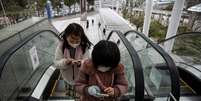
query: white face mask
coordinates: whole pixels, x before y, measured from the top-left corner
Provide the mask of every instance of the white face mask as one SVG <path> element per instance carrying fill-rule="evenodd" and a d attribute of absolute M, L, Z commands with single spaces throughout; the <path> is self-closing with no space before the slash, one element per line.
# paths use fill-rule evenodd
<path fill-rule="evenodd" d="M 68 43 L 71 47 L 76 48 L 80 45 L 80 43 L 72 44 L 70 40 L 70 37 L 67 38 Z"/>
<path fill-rule="evenodd" d="M 99 66 L 98 66 L 97 70 L 102 72 L 106 72 L 110 70 L 111 68 L 111 67 Z"/>
<path fill-rule="evenodd" d="M 69 42 L 69 45 L 74 48 L 76 48 L 80 45 L 78 44 L 73 44 Z"/>

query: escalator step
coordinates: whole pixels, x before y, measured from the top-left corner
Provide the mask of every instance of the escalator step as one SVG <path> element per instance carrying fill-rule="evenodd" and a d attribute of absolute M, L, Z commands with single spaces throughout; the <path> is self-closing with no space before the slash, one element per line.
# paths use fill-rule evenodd
<path fill-rule="evenodd" d="M 53 92 L 55 93 L 51 96 L 66 96 L 66 93 L 64 92 Z"/>
<path fill-rule="evenodd" d="M 191 90 L 187 87 L 184 86 L 184 87 L 179 88 L 181 89 L 180 93 L 181 91 L 181 96 L 185 96 L 190 95 L 190 96 L 195 95 L 192 91 L 193 90 Z"/>
<path fill-rule="evenodd" d="M 65 85 L 64 80 L 58 80 L 56 85 L 55 92 L 65 92 Z"/>

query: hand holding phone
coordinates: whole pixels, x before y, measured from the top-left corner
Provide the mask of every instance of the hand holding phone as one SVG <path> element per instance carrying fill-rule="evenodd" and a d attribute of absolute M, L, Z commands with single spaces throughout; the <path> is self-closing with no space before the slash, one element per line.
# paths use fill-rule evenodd
<path fill-rule="evenodd" d="M 104 91 L 107 95 L 112 96 L 114 96 L 114 88 L 110 87 L 107 87 Z"/>
<path fill-rule="evenodd" d="M 75 65 L 80 65 L 81 64 L 81 60 L 73 60 L 72 63 L 73 65 L 77 64 Z"/>
<path fill-rule="evenodd" d="M 65 59 L 65 64 L 68 65 L 72 63 L 73 59 L 69 58 L 67 59 Z"/>

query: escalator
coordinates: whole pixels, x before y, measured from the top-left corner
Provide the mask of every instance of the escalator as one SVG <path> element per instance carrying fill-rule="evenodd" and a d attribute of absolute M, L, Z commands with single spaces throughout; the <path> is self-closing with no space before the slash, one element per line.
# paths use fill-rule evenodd
<path fill-rule="evenodd" d="M 170 55 L 173 59 L 175 63 L 178 68 L 180 76 L 181 90 L 181 98 L 187 98 L 192 97 L 190 98 L 195 100 L 192 100 L 193 101 L 200 101 L 201 99 L 201 87 L 200 89 L 201 81 L 201 40 L 201 33 L 199 32 L 186 32 L 188 33 L 184 33 L 178 34 L 167 39 L 163 40 L 157 43 L 160 45 L 163 47 L 164 47 L 164 45 L 171 41 L 174 41 L 172 52 L 171 51 Z M 188 101 L 192 101 L 190 100 L 188 100 Z"/>
<path fill-rule="evenodd" d="M 47 30 L 39 31 L 32 34 L 19 43 L 14 46 L 5 52 L 0 58 L 0 96 L 0 100 L 4 101 L 11 100 L 35 101 L 44 100 L 52 101 L 55 100 L 76 100 L 75 96 L 66 96 L 64 89 L 64 82 L 61 77 L 59 71 L 53 67 L 54 53 L 60 39 L 57 34 L 51 31 Z M 126 101 L 168 101 L 166 100 L 174 101 L 178 101 L 180 93 L 179 77 L 174 63 L 167 53 L 164 52 L 158 45 L 153 43 L 144 36 L 134 31 L 130 31 L 123 35 L 120 31 L 112 31 L 108 36 L 107 40 L 117 43 L 121 53 L 121 63 L 125 65 L 126 78 L 129 82 L 129 86 L 128 93 L 118 98 L 119 100 Z"/>
<path fill-rule="evenodd" d="M 116 31 L 112 31 L 111 34 L 112 36 L 107 38 L 109 40 L 113 41 L 111 40 L 116 37 L 113 37 L 116 36 L 119 40 L 117 43 L 119 47 L 121 54 L 121 63 L 123 63 L 125 65 L 126 69 L 126 77 L 129 82 L 129 88 L 128 93 L 123 96 L 119 97 L 118 99 L 121 101 L 143 101 L 144 97 L 144 86 L 143 81 L 144 83 L 141 67 L 140 69 L 141 65 L 139 59 L 134 49 L 130 46 L 128 42 L 125 38 L 121 33 L 122 32 Z M 52 90 L 52 94 L 47 97 L 47 100 L 53 100 L 62 99 L 71 98 L 75 100 L 76 99 L 80 99 L 74 96 L 66 96 L 65 93 L 65 89 L 64 80 L 63 82 L 62 78 L 58 78 L 57 83 L 55 83 L 55 85 Z"/>
<path fill-rule="evenodd" d="M 129 84 L 129 88 L 128 93 L 118 98 L 123 101 L 174 101 L 178 101 L 179 97 L 180 97 L 179 92 L 180 89 L 178 72 L 177 71 L 173 61 L 169 55 L 162 49 L 157 45 L 153 43 L 144 36 L 137 35 L 139 34 L 139 33 L 135 35 L 132 31 L 128 32 L 127 33 L 126 37 L 119 31 L 112 31 L 108 36 L 107 40 L 109 40 L 115 42 L 118 46 L 120 50 L 121 56 L 121 60 L 120 62 L 125 65 L 125 69 L 126 79 L 128 80 Z M 60 79 L 58 79 L 58 82 L 55 87 L 51 96 L 48 97 L 49 100 L 61 99 L 65 99 L 66 98 L 64 88 L 64 82 Z M 128 35 L 132 35 L 136 36 L 141 40 L 140 45 L 144 44 L 146 46 L 146 45 L 153 46 L 149 49 L 145 48 L 141 47 L 136 48 L 132 42 L 131 43 L 130 36 Z M 160 84 L 156 82 L 158 82 L 158 77 L 160 80 Z M 62 93 L 62 94 L 58 96 L 57 93 Z M 75 99 L 77 99 L 74 97 L 69 97 Z M 155 58 L 151 56 L 155 55 Z"/>
<path fill-rule="evenodd" d="M 78 99 L 73 96 L 66 96 L 64 89 L 64 82 L 61 77 L 59 71 L 53 67 L 54 54 L 56 47 L 58 44 L 60 39 L 57 34 L 52 31 L 46 30 L 38 31 L 30 35 L 20 42 L 16 43 L 13 47 L 9 49 L 5 52 L 3 54 L 0 58 L 0 87 L 0 101 L 10 101 L 17 100 L 30 101 L 49 100 L 47 101 L 56 100 L 72 100 Z M 128 70 L 133 72 L 128 72 L 127 78 L 128 78 L 130 85 L 128 94 L 119 98 L 121 100 L 128 100 L 132 98 L 132 100 L 143 101 L 144 94 L 143 77 L 139 60 L 137 55 L 132 47 L 128 45 L 128 43 L 122 34 L 112 34 L 115 35 L 121 35 L 120 40 L 122 40 L 118 42 L 119 46 L 124 47 L 121 51 L 122 57 L 122 63 L 124 63 Z"/>
<path fill-rule="evenodd" d="M 193 88 L 186 80 L 182 78 L 181 74 L 187 75 L 183 73 L 181 73 L 180 67 L 176 64 L 179 62 L 175 62 L 180 74 L 181 78 L 179 78 L 178 73 L 173 61 L 169 55 L 161 48 L 156 44 L 152 42 L 143 35 L 135 31 L 129 31 L 125 33 L 126 39 L 125 38 L 121 32 L 117 31 L 112 31 L 108 36 L 107 40 L 113 41 L 113 42 L 117 43 L 120 49 L 121 53 L 121 63 L 125 64 L 126 70 L 126 77 L 129 82 L 129 89 L 128 93 L 124 96 L 123 96 L 119 99 L 129 99 L 130 101 L 138 99 L 137 101 L 143 100 L 154 101 L 164 101 L 169 100 L 174 101 L 178 101 L 178 100 L 181 95 L 180 101 L 198 101 L 201 99 L 200 98 L 197 93 Z M 55 85 L 55 89 L 52 91 L 57 93 L 60 92 L 66 93 L 63 91 L 64 85 L 63 81 L 59 78 L 56 84 Z M 58 96 L 56 98 L 55 95 L 57 94 L 52 93 L 52 96 L 48 97 L 51 101 L 51 99 L 54 99 L 63 98 Z M 136 67 L 142 67 L 141 69 Z M 187 97 L 182 97 L 184 96 L 189 96 Z"/>

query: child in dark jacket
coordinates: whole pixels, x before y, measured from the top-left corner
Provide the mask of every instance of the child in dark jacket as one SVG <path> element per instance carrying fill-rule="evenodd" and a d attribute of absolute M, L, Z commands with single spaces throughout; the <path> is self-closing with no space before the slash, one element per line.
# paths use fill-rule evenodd
<path fill-rule="evenodd" d="M 85 60 L 80 69 L 78 75 L 75 86 L 76 90 L 81 96 L 80 100 L 83 101 L 98 101 L 102 100 L 107 101 L 115 101 L 117 97 L 118 97 L 126 93 L 128 89 L 128 83 L 124 75 L 124 66 L 118 62 L 120 62 L 120 52 L 117 45 L 114 42 L 102 40 L 94 46 L 94 48 L 92 52 L 92 59 L 89 59 Z"/>

